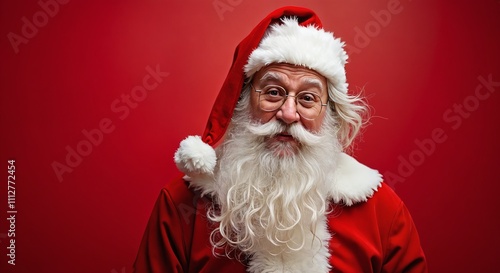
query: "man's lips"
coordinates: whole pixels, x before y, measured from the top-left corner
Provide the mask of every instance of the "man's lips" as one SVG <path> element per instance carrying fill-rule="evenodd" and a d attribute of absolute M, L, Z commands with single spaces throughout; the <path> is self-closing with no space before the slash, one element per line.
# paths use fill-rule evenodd
<path fill-rule="evenodd" d="M 276 140 L 283 141 L 293 141 L 295 140 L 293 136 L 291 134 L 284 132 L 283 133 L 277 134 L 275 137 Z"/>

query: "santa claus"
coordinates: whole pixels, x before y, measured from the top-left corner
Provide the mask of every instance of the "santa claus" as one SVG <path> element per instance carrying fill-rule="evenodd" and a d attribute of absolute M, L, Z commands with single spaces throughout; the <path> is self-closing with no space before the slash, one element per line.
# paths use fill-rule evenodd
<path fill-rule="evenodd" d="M 206 129 L 202 137 L 191 136 L 182 141 L 175 155 L 175 162 L 184 175 L 166 184 L 157 201 L 144 235 L 134 267 L 137 272 L 427 272 L 426 262 L 413 221 L 404 204 L 390 188 L 382 183 L 381 175 L 376 171 L 360 163 L 344 152 L 356 136 L 363 124 L 366 107 L 361 97 L 349 95 L 344 66 L 347 58 L 342 41 L 323 29 L 320 21 L 313 11 L 296 7 L 284 7 L 269 14 L 237 47 L 232 66 L 213 107 Z"/>

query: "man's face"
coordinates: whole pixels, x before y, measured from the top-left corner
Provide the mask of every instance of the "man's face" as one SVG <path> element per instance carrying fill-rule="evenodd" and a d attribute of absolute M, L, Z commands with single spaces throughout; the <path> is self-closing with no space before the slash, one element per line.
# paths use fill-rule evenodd
<path fill-rule="evenodd" d="M 297 110 L 297 107 L 294 96 L 299 92 L 306 91 L 314 93 L 320 96 L 322 103 L 326 104 L 328 100 L 327 83 L 326 78 L 314 71 L 303 67 L 287 64 L 272 64 L 263 68 L 255 74 L 252 84 L 254 88 L 251 90 L 250 111 L 253 119 L 262 123 L 266 123 L 274 120 L 278 120 L 288 125 L 295 123 L 299 123 L 307 130 L 311 132 L 316 132 L 320 131 L 326 111 L 325 106 L 321 107 L 321 111 L 319 115 L 313 119 L 307 119 L 302 117 Z M 274 111 L 263 111 L 259 105 L 259 93 L 254 91 L 264 89 L 270 85 L 275 85 L 283 87 L 287 92 L 289 96 L 281 107 Z M 283 132 L 267 140 L 270 142 L 281 143 L 285 143 L 289 145 L 296 151 L 300 144 L 287 132 Z"/>

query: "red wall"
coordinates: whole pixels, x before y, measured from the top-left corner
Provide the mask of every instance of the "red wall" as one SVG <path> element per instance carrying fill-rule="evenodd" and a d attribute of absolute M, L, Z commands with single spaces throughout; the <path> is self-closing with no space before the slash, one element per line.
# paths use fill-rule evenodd
<path fill-rule="evenodd" d="M 347 72 L 351 90 L 363 89 L 373 107 L 373 117 L 354 153 L 361 161 L 381 171 L 412 212 L 433 272 L 497 272 L 499 216 L 499 177 L 495 170 L 498 166 L 500 82 L 500 1 L 412 1 L 408 0 L 350 1 L 256 1 L 232 0 L 186 1 L 42 1 L 2 1 L 0 5 L 1 166 L 4 170 L 0 192 L 0 272 L 94 272 L 129 273 L 148 217 L 159 190 L 175 171 L 172 158 L 179 141 L 189 134 L 201 134 L 212 103 L 228 71 L 234 48 L 262 17 L 275 8 L 287 4 L 307 6 L 317 11 L 327 27 L 347 42 L 350 56 Z M 8 159 L 15 159 L 16 174 L 15 267 L 7 264 L 8 231 L 7 174 Z"/>

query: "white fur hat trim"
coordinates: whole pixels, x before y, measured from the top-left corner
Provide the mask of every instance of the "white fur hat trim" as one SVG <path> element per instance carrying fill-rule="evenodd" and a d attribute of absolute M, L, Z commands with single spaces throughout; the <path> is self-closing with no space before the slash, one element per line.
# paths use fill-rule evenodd
<path fill-rule="evenodd" d="M 345 71 L 344 67 L 347 61 L 348 55 L 343 48 L 344 44 L 339 38 L 335 38 L 332 33 L 311 25 L 307 26 L 300 26 L 296 17 L 282 19 L 283 24 L 275 24 L 270 27 L 259 45 L 250 55 L 247 63 L 244 67 L 245 74 L 248 78 L 252 76 L 263 67 L 273 63 L 286 63 L 305 67 L 313 70 L 324 76 L 339 92 L 347 93 L 347 85 Z"/>

